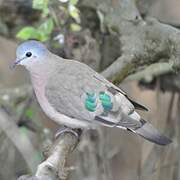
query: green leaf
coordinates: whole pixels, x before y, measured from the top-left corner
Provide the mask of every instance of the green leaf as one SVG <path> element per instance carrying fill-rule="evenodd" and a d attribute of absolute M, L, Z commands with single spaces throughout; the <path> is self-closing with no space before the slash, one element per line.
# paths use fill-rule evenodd
<path fill-rule="evenodd" d="M 33 4 L 32 5 L 33 9 L 43 10 L 47 8 L 48 8 L 48 6 L 49 0 L 33 0 Z"/>
<path fill-rule="evenodd" d="M 43 16 L 46 17 L 49 13 L 49 7 L 48 9 L 49 0 L 33 0 L 33 6 L 32 4 L 33 9 L 41 10 L 43 12 Z"/>
<path fill-rule="evenodd" d="M 25 27 L 17 33 L 16 37 L 23 40 L 34 39 L 36 39 L 40 41 L 44 41 L 48 40 L 50 35 L 52 32 L 54 28 L 54 23 L 52 19 L 53 18 L 50 18 L 45 21 L 45 22 L 40 25 L 38 29 L 33 28 L 35 27 L 28 26 L 30 27 Z"/>
<path fill-rule="evenodd" d="M 40 36 L 41 36 L 38 30 L 37 31 L 34 27 L 28 26 L 26 27 L 25 27 L 19 31 L 16 35 L 16 37 L 23 40 L 34 39 L 40 40 Z"/>
<path fill-rule="evenodd" d="M 70 25 L 70 29 L 75 32 L 77 32 L 81 30 L 81 26 L 75 23 L 71 23 Z"/>
<path fill-rule="evenodd" d="M 54 23 L 52 18 L 47 19 L 44 23 L 43 23 L 39 26 L 38 30 L 40 35 L 40 41 L 47 41 L 49 39 L 50 35 L 52 32 L 54 28 Z"/>
<path fill-rule="evenodd" d="M 74 18 L 74 20 L 78 23 L 80 23 L 80 12 L 78 8 L 77 8 L 73 5 L 69 5 L 68 8 L 69 13 L 72 18 Z"/>
<path fill-rule="evenodd" d="M 76 5 L 77 4 L 79 0 L 71 0 L 68 2 L 72 5 Z"/>
<path fill-rule="evenodd" d="M 40 41 L 42 41 L 43 42 L 48 40 L 49 39 L 49 35 L 46 34 L 42 32 L 40 32 Z"/>
<path fill-rule="evenodd" d="M 54 28 L 54 23 L 52 19 L 53 18 L 50 18 L 48 19 L 43 23 L 39 26 L 38 30 L 43 34 L 46 35 L 50 35 L 52 32 Z"/>

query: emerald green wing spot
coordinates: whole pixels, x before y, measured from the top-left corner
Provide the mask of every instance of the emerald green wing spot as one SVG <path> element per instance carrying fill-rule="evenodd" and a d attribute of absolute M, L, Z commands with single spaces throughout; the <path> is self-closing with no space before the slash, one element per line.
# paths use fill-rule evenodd
<path fill-rule="evenodd" d="M 87 96 L 85 100 L 85 106 L 87 110 L 92 112 L 96 111 L 97 104 L 96 99 L 97 99 L 95 93 L 90 94 L 88 93 L 87 92 Z"/>
<path fill-rule="evenodd" d="M 102 102 L 102 105 L 105 110 L 111 110 L 113 106 L 112 102 Z"/>
<path fill-rule="evenodd" d="M 89 94 L 88 92 L 87 94 L 87 98 L 86 99 L 91 102 L 93 103 L 96 102 L 96 97 L 95 93 Z"/>
<path fill-rule="evenodd" d="M 102 105 L 105 111 L 106 110 L 111 110 L 113 106 L 113 104 L 111 100 L 111 97 L 107 94 L 104 92 L 100 92 L 99 94 L 99 98 L 101 101 Z"/>
<path fill-rule="evenodd" d="M 85 104 L 86 109 L 89 111 L 94 112 L 96 109 L 96 105 L 93 104 L 88 102 L 88 100 Z"/>
<path fill-rule="evenodd" d="M 107 94 L 103 92 L 100 92 L 99 97 L 100 100 L 103 101 L 111 101 L 111 97 Z"/>
<path fill-rule="evenodd" d="M 85 104 L 85 106 L 88 111 L 92 112 L 96 111 L 97 103 L 97 98 L 95 93 L 86 93 L 87 97 L 86 95 Z M 107 111 L 108 111 L 112 109 L 113 105 L 112 100 L 111 102 L 111 98 L 107 93 L 103 92 L 100 92 L 99 95 L 99 99 L 101 102 L 102 106 L 106 112 Z"/>

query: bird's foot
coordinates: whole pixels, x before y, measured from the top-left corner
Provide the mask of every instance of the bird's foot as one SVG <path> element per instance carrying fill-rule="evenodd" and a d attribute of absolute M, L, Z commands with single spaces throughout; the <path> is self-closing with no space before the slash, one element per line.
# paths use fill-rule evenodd
<path fill-rule="evenodd" d="M 56 139 L 61 135 L 65 133 L 72 133 L 73 135 L 79 139 L 82 133 L 82 130 L 80 129 L 72 129 L 68 127 L 65 126 L 63 127 L 58 130 L 57 131 L 55 134 L 55 139 Z"/>

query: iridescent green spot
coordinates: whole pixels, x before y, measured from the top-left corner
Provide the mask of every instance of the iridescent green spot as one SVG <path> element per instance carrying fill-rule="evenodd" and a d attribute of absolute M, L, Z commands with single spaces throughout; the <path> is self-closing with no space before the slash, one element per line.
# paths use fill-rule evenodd
<path fill-rule="evenodd" d="M 85 106 L 88 111 L 94 112 L 95 111 L 97 106 L 96 97 L 95 93 L 91 93 L 90 95 L 90 93 L 86 93 L 87 95 L 86 99 L 85 100 Z"/>
<path fill-rule="evenodd" d="M 99 98 L 101 101 L 102 105 L 105 111 L 106 110 L 111 110 L 113 106 L 113 103 L 111 101 L 111 97 L 107 94 L 104 92 L 100 92 L 99 94 Z"/>
<path fill-rule="evenodd" d="M 100 92 L 99 97 L 100 100 L 103 101 L 111 101 L 111 97 L 107 94 L 104 92 Z"/>
<path fill-rule="evenodd" d="M 87 98 L 85 99 L 89 99 L 87 100 L 93 103 L 96 101 L 96 97 L 95 93 L 90 93 L 92 94 L 88 93 L 87 94 Z"/>

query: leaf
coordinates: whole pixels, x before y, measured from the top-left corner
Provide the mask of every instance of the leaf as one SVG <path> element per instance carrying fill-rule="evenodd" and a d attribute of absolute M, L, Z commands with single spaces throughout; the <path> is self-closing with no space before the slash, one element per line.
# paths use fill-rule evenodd
<path fill-rule="evenodd" d="M 78 8 L 77 8 L 73 5 L 69 5 L 68 7 L 69 13 L 72 18 L 74 18 L 77 23 L 80 23 L 80 12 Z"/>
<path fill-rule="evenodd" d="M 79 0 L 71 0 L 68 2 L 72 5 L 76 5 L 77 4 Z"/>
<path fill-rule="evenodd" d="M 43 34 L 48 35 L 50 35 L 52 32 L 54 28 L 54 23 L 52 19 L 53 18 L 50 18 L 47 20 L 39 26 L 38 30 L 42 33 L 43 31 Z"/>
<path fill-rule="evenodd" d="M 48 9 L 49 0 L 33 0 L 33 6 L 32 4 L 33 9 L 35 9 L 43 11 L 43 16 L 46 17 L 49 13 L 49 7 Z"/>
<path fill-rule="evenodd" d="M 33 4 L 32 5 L 33 9 L 43 10 L 47 8 L 48 8 L 48 6 L 49 0 L 33 0 Z"/>
<path fill-rule="evenodd" d="M 30 27 L 26 27 L 21 30 L 17 33 L 16 37 L 23 40 L 34 39 L 38 40 L 43 42 L 48 40 L 50 35 L 52 32 L 54 28 L 54 23 L 52 19 L 53 18 L 50 18 L 45 21 L 45 22 L 40 25 L 38 29 L 34 29 L 36 28 L 29 26 Z"/>
<path fill-rule="evenodd" d="M 49 39 L 49 35 L 45 34 L 42 32 L 40 32 L 40 41 L 42 41 L 43 42 L 48 40 Z"/>
<path fill-rule="evenodd" d="M 44 23 L 43 23 L 39 26 L 38 30 L 40 35 L 40 41 L 44 41 L 43 42 L 48 40 L 50 36 L 50 35 L 52 32 L 54 28 L 54 23 L 52 18 L 47 19 Z"/>
<path fill-rule="evenodd" d="M 70 29 L 75 32 L 77 32 L 81 30 L 81 26 L 75 23 L 71 23 L 70 25 Z"/>
<path fill-rule="evenodd" d="M 25 27 L 19 31 L 16 35 L 16 37 L 23 40 L 34 39 L 40 40 L 40 36 L 41 36 L 38 30 L 37 31 L 34 27 L 28 26 L 26 27 Z"/>

